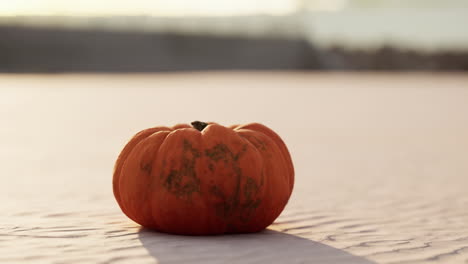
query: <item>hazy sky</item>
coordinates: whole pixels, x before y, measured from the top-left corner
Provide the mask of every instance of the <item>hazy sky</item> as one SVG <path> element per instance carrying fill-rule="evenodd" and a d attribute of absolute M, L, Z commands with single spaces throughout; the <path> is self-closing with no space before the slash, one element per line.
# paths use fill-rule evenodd
<path fill-rule="evenodd" d="M 353 0 L 233 0 L 0 0 L 0 16 L 34 15 L 145 15 L 166 16 L 203 15 L 216 16 L 262 14 L 282 15 L 294 12 L 300 7 L 312 10 L 339 10 L 345 7 L 386 8 L 402 7 L 419 8 L 468 7 L 468 0 Z"/>
<path fill-rule="evenodd" d="M 250 0 L 0 0 L 0 15 L 104 15 L 160 15 L 164 16 L 179 15 L 231 15 L 254 14 L 285 14 L 293 12 L 302 4 L 307 3 L 313 8 L 321 10 L 333 10 L 342 7 L 346 0 Z"/>

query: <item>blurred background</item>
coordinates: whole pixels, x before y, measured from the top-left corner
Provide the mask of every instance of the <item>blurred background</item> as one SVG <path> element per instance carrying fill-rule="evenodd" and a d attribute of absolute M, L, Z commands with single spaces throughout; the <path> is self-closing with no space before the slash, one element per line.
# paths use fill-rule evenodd
<path fill-rule="evenodd" d="M 112 194 L 112 171 L 116 159 L 128 139 L 144 128 L 196 121 L 214 121 L 224 125 L 258 122 L 271 127 L 285 140 L 293 158 L 296 173 L 295 190 L 287 208 L 272 228 L 287 234 L 314 241 L 312 247 L 322 244 L 380 263 L 468 263 L 468 76 L 468 0 L 116 0 L 0 0 L 0 188 L 0 263 L 115 263 L 164 263 L 166 254 L 154 254 L 153 246 L 168 245 L 177 252 L 167 262 L 191 263 L 195 260 L 217 263 L 227 249 L 233 248 L 223 240 L 217 248 L 202 249 L 196 242 L 197 256 L 175 240 L 162 241 L 158 236 L 145 235 L 123 215 Z M 231 255 L 240 261 L 260 263 L 263 257 L 280 260 L 279 256 L 248 247 L 245 251 Z M 300 257 L 305 256 L 304 247 L 283 239 L 280 244 Z M 350 262 L 337 255 L 325 256 L 323 251 L 316 258 L 319 263 Z M 261 245 L 271 245 L 265 240 L 259 239 Z"/>
<path fill-rule="evenodd" d="M 78 1 L 60 0 L 0 0 L 0 72 L 141 72 L 219 70 L 377 70 L 468 71 L 468 0 L 259 0 L 255 1 L 245 0 L 130 0 L 82 0 Z"/>

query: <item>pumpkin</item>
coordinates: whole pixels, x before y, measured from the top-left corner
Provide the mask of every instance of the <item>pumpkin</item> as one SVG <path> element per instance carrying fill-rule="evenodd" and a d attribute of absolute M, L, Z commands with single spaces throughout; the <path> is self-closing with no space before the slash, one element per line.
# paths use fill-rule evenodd
<path fill-rule="evenodd" d="M 218 124 L 195 121 L 192 125 L 180 124 L 173 127 L 155 127 L 138 132 L 125 146 L 116 160 L 113 177 L 113 189 L 114 195 L 122 211 L 132 220 L 145 227 L 168 233 L 188 235 L 209 235 L 229 233 L 247 233 L 261 231 L 271 224 L 279 215 L 285 207 L 292 192 L 294 183 L 294 171 L 292 161 L 286 145 L 276 133 L 264 125 L 256 123 L 226 127 Z"/>

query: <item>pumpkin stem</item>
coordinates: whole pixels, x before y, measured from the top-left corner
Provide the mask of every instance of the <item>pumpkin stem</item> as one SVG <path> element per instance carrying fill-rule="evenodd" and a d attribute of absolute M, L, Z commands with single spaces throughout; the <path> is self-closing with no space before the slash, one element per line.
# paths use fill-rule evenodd
<path fill-rule="evenodd" d="M 208 123 L 203 122 L 199 121 L 195 121 L 190 124 L 196 129 L 200 131 L 202 131 L 207 125 L 208 127 Z"/>

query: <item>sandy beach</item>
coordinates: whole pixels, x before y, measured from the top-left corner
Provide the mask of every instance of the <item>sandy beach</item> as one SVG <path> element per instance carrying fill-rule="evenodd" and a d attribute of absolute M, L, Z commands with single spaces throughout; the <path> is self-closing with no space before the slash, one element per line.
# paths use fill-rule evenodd
<path fill-rule="evenodd" d="M 0 75 L 0 227 L 0 263 L 358 263 L 468 263 L 468 98 L 468 75 L 419 73 L 409 74 L 355 74 L 333 73 L 325 74 L 274 72 L 233 72 L 229 73 L 207 73 L 103 75 L 58 74 L 50 75 Z M 225 125 L 254 122 L 263 123 L 277 131 L 288 145 L 296 170 L 296 184 L 291 200 L 283 213 L 267 231 L 256 234 L 207 237 L 188 237 L 163 234 L 144 229 L 131 221 L 121 212 L 113 197 L 111 180 L 114 162 L 122 147 L 133 134 L 146 127 L 187 123 L 195 120 L 214 121 Z"/>

